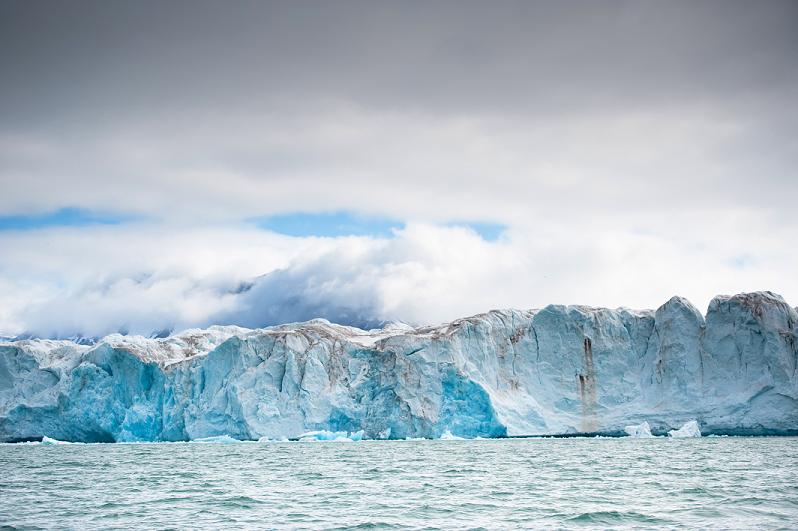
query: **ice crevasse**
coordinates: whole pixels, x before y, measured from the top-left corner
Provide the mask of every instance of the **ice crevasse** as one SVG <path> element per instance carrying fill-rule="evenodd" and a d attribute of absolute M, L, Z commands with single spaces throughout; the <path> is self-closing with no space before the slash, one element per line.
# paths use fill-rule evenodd
<path fill-rule="evenodd" d="M 0 342 L 0 441 L 41 440 L 44 435 L 62 441 L 100 442 L 123 441 L 182 441 L 224 436 L 237 440 L 271 440 L 343 432 L 364 438 L 469 437 L 588 434 L 625 435 L 625 428 L 647 422 L 655 436 L 682 430 L 686 422 L 696 420 L 695 431 L 706 434 L 798 434 L 798 313 L 779 296 L 768 291 L 713 298 L 705 317 L 683 298 L 675 297 L 655 311 L 550 305 L 542 309 L 494 311 L 432 327 L 392 326 L 369 332 L 320 320 L 253 330 L 230 326 L 193 329 L 160 340 L 113 334 L 92 346 L 46 339 Z"/>

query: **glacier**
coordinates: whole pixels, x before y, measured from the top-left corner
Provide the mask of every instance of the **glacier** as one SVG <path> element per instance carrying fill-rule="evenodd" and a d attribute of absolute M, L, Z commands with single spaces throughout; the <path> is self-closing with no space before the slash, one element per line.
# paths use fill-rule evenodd
<path fill-rule="evenodd" d="M 33 339 L 0 341 L 0 441 L 13 442 L 52 439 L 75 442 L 180 441 L 227 437 L 233 440 L 298 439 L 308 433 L 356 434 L 364 439 L 568 435 L 625 435 L 625 427 L 648 422 L 654 435 L 664 435 L 694 419 L 701 434 L 756 435 L 798 434 L 798 314 L 781 297 L 768 291 L 713 298 L 705 316 L 686 300 L 676 296 L 655 311 L 551 305 L 539 310 L 496 310 L 437 326 L 414 327 L 398 325 L 367 331 L 319 320 L 257 329 L 223 326 L 188 330 L 162 339 L 112 334 L 92 345 L 63 340 Z"/>

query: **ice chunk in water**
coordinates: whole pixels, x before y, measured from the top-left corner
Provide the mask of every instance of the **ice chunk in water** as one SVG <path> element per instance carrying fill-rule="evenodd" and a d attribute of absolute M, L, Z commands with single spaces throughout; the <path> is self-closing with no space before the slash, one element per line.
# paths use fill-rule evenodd
<path fill-rule="evenodd" d="M 54 439 L 43 435 L 41 443 L 43 445 L 54 445 L 71 444 L 68 442 L 55 439 Z"/>
<path fill-rule="evenodd" d="M 649 423 L 646 421 L 638 425 L 634 425 L 626 426 L 625 430 L 628 435 L 633 438 L 652 438 L 653 436 L 651 432 Z"/>
<path fill-rule="evenodd" d="M 204 443 L 227 444 L 239 443 L 243 441 L 241 441 L 232 437 L 228 435 L 223 435 L 219 436 L 213 436 L 201 438 L 194 439 L 189 442 L 196 443 Z"/>
<path fill-rule="evenodd" d="M 337 431 L 320 430 L 316 431 L 307 432 L 301 435 L 299 440 L 304 442 L 323 441 L 348 442 L 359 441 L 363 439 L 364 431 L 362 430 L 350 433 L 343 431 Z"/>
<path fill-rule="evenodd" d="M 677 430 L 672 430 L 668 432 L 668 436 L 675 438 L 681 438 L 702 437 L 701 432 L 697 420 L 691 420 L 686 423 L 680 428 Z"/>

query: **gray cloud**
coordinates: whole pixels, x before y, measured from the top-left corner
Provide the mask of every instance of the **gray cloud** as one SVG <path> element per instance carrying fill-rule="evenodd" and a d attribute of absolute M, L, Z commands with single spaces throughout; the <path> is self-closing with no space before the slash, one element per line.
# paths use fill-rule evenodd
<path fill-rule="evenodd" d="M 171 2 L 117 2 L 85 1 L 70 5 L 59 2 L 4 2 L 0 41 L 6 74 L 3 113 L 29 122 L 69 116 L 101 119 L 165 110 L 177 114 L 197 108 L 269 109 L 287 102 L 316 104 L 331 100 L 356 101 L 368 107 L 431 110 L 435 112 L 566 112 L 594 107 L 635 107 L 678 102 L 786 95 L 796 85 L 795 52 L 798 42 L 794 29 L 798 11 L 794 2 L 769 0 L 763 3 L 711 1 L 691 2 L 434 2 L 411 5 L 387 2 Z"/>
<path fill-rule="evenodd" d="M 307 190 L 309 181 L 327 197 L 326 186 L 338 188 L 340 182 L 375 193 L 377 211 L 389 206 L 379 191 L 399 187 L 398 180 L 420 181 L 482 197 L 484 181 L 507 183 L 531 196 L 528 187 L 552 186 L 566 172 L 610 208 L 618 208 L 604 190 L 636 180 L 661 189 L 665 180 L 698 188 L 690 195 L 706 201 L 750 202 L 752 173 L 768 193 L 796 184 L 792 173 L 798 154 L 793 132 L 798 124 L 798 111 L 793 104 L 798 84 L 798 7 L 792 1 L 740 2 L 433 2 L 411 6 L 387 2 L 102 2 L 4 2 L 0 7 L 0 66 L 3 73 L 0 135 L 1 181 L 11 192 L 0 205 L 3 212 L 112 203 L 121 208 L 170 215 L 175 201 L 194 213 L 212 208 L 202 194 L 218 197 L 216 209 L 235 215 L 255 195 L 261 203 L 273 184 Z M 619 202 L 640 199 L 640 190 L 630 190 Z M 701 164 L 693 164 L 698 151 L 707 151 Z M 401 157 L 419 167 L 402 168 Z"/>

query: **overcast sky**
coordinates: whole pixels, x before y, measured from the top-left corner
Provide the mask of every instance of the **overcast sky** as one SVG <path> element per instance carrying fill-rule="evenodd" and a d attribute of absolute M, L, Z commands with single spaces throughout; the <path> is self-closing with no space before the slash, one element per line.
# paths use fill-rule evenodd
<path fill-rule="evenodd" d="M 364 325 L 391 319 L 430 324 L 499 307 L 532 308 L 554 303 L 655 308 L 677 293 L 704 309 L 713 295 L 771 289 L 798 305 L 798 174 L 798 1 L 316 2 L 82 1 L 60 2 L 0 0 L 0 334 L 99 335 L 122 329 L 137 333 L 229 322 L 255 326 L 316 317 Z"/>

